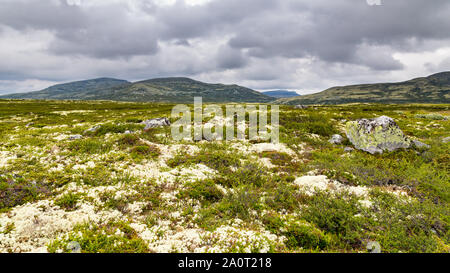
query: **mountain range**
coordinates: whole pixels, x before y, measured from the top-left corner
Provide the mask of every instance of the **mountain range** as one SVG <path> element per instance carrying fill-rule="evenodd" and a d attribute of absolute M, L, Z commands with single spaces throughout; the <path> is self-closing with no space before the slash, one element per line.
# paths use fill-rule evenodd
<path fill-rule="evenodd" d="M 334 87 L 318 93 L 290 98 L 283 98 L 279 99 L 274 103 L 294 105 L 305 104 L 335 104 L 358 103 L 396 103 L 400 104 L 405 103 L 450 103 L 450 72 L 442 72 L 426 77 L 416 78 L 408 81 L 393 83 L 366 84 Z"/>
<path fill-rule="evenodd" d="M 274 90 L 272 91 L 260 92 L 268 96 L 276 98 L 287 98 L 299 96 L 299 94 L 293 91 L 283 90 Z"/>
<path fill-rule="evenodd" d="M 212 84 L 200 82 L 192 79 L 179 77 L 173 77 L 171 78 L 159 78 L 136 82 L 132 83 L 124 80 L 109 78 L 101 78 L 55 85 L 40 91 L 25 93 L 20 93 L 0 96 L 0 98 L 25 99 L 74 100 L 111 100 L 116 101 L 149 102 L 188 103 L 193 103 L 194 97 L 202 97 L 204 102 L 269 102 L 275 99 L 251 89 L 236 85 Z"/>
<path fill-rule="evenodd" d="M 160 78 L 134 82 L 110 78 L 101 78 L 67 83 L 55 85 L 39 91 L 4 95 L 0 97 L 6 99 L 37 99 L 60 100 L 107 100 L 120 101 L 145 102 L 192 103 L 194 97 L 202 97 L 204 102 L 210 102 L 225 103 L 229 102 L 270 103 L 294 105 L 303 104 L 326 104 L 367 103 L 450 103 L 450 72 L 442 72 L 426 77 L 416 78 L 408 81 L 393 83 L 385 83 L 367 84 L 333 87 L 318 93 L 301 96 L 292 91 L 278 90 L 261 93 L 251 89 L 237 85 L 212 84 L 181 77 Z M 277 98 L 281 96 L 289 96 L 294 94 L 298 96 Z"/>

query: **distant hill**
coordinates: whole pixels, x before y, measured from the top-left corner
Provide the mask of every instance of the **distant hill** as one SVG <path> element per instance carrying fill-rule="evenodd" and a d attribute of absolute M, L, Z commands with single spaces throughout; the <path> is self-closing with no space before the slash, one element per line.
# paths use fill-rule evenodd
<path fill-rule="evenodd" d="M 100 78 L 94 79 L 81 81 L 77 81 L 68 83 L 55 85 L 47 88 L 40 91 L 25 93 L 10 94 L 1 96 L 0 97 L 1 98 L 28 99 L 53 99 L 57 100 L 72 99 L 82 99 L 84 93 L 88 90 L 95 92 L 98 90 L 109 89 L 113 87 L 129 85 L 128 81 L 110 78 Z"/>
<path fill-rule="evenodd" d="M 274 90 L 272 91 L 260 92 L 268 96 L 276 98 L 287 98 L 299 96 L 300 95 L 293 91 L 283 90 Z"/>
<path fill-rule="evenodd" d="M 97 79 L 82 81 L 56 85 L 37 92 L 23 93 L 1 96 L 0 98 L 31 99 L 46 99 L 93 100 L 108 100 L 121 101 L 146 102 L 193 103 L 194 97 L 203 97 L 203 102 L 269 102 L 275 99 L 251 89 L 236 85 L 210 84 L 197 81 L 187 78 L 160 78 L 131 83 L 123 80 L 105 78 Z"/>
<path fill-rule="evenodd" d="M 293 105 L 302 104 L 334 104 L 357 103 L 446 103 L 450 103 L 450 72 L 442 72 L 426 77 L 418 78 L 403 82 L 395 83 L 387 83 L 369 84 L 334 87 L 318 93 L 290 98 L 282 98 L 277 100 L 276 103 Z"/>

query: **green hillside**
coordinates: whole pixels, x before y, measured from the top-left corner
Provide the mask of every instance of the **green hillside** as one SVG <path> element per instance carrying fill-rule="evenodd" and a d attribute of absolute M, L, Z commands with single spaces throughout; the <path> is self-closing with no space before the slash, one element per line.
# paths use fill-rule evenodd
<path fill-rule="evenodd" d="M 418 78 L 404 82 L 355 85 L 348 86 L 334 87 L 326 90 L 319 93 L 291 98 L 283 98 L 276 101 L 276 103 L 293 105 L 302 104 L 335 104 L 358 103 L 450 103 L 450 72 L 442 72 L 428 77 Z"/>
<path fill-rule="evenodd" d="M 57 100 L 72 99 L 82 99 L 84 93 L 88 90 L 95 91 L 103 89 L 108 89 L 113 87 L 125 85 L 129 84 L 128 81 L 110 78 L 97 78 L 99 79 L 94 79 L 67 83 L 55 85 L 47 88 L 40 91 L 25 93 L 10 94 L 2 96 L 0 98 L 27 99 L 53 99 Z"/>
<path fill-rule="evenodd" d="M 269 102 L 275 99 L 256 91 L 236 85 L 212 84 L 205 83 L 186 78 L 160 78 L 131 83 L 122 80 L 108 79 L 99 79 L 56 85 L 37 92 L 26 93 L 7 95 L 0 98 L 31 99 L 50 99 L 83 100 L 105 100 L 139 102 L 160 102 L 183 103 L 192 103 L 194 97 L 202 97 L 204 102 Z"/>

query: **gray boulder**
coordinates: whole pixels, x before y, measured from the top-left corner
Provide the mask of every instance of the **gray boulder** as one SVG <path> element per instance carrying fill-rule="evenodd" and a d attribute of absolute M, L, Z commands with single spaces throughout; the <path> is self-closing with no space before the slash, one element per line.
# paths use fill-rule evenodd
<path fill-rule="evenodd" d="M 152 119 L 143 121 L 143 122 L 141 123 L 146 125 L 144 129 L 146 131 L 152 128 L 162 127 L 165 126 L 169 126 L 171 125 L 169 119 L 167 118 L 158 118 L 156 119 Z"/>
<path fill-rule="evenodd" d="M 412 142 L 406 137 L 392 118 L 386 116 L 382 116 L 374 119 L 363 119 L 352 121 L 346 123 L 346 134 L 351 143 L 355 146 L 356 149 L 362 150 L 373 154 L 378 153 L 382 153 L 385 151 L 393 151 L 404 148 L 409 148 L 412 146 Z"/>
<path fill-rule="evenodd" d="M 342 143 L 344 139 L 343 138 L 341 135 L 337 134 L 336 134 L 334 135 L 333 135 L 331 139 L 330 138 L 329 143 L 338 145 Z"/>
<path fill-rule="evenodd" d="M 424 143 L 420 141 L 416 140 L 412 140 L 412 144 L 413 143 L 415 147 L 420 148 L 430 149 L 431 147 L 431 146 Z"/>

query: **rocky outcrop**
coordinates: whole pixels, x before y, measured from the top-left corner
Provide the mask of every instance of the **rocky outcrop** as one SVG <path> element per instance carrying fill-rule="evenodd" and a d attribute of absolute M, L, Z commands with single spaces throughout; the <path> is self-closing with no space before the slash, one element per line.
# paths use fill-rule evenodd
<path fill-rule="evenodd" d="M 151 119 L 143 121 L 143 122 L 141 123 L 146 125 L 144 129 L 146 131 L 152 128 L 154 128 L 166 126 L 170 126 L 171 124 L 168 118 L 158 118 L 154 119 Z"/>
<path fill-rule="evenodd" d="M 385 151 L 393 151 L 404 148 L 409 148 L 412 146 L 412 142 L 405 136 L 399 127 L 392 118 L 386 116 L 382 116 L 374 119 L 363 119 L 352 121 L 346 123 L 346 133 L 349 140 L 354 145 L 356 149 L 362 150 L 373 154 L 378 153 L 382 153 Z"/>

